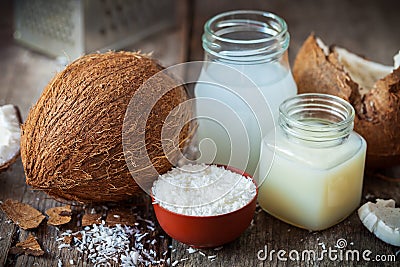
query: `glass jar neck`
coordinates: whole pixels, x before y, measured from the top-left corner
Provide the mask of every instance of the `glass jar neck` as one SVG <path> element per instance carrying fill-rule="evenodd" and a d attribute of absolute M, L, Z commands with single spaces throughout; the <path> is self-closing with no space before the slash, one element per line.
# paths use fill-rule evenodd
<path fill-rule="evenodd" d="M 280 59 L 287 49 L 289 45 L 290 37 L 287 28 L 286 22 L 278 16 L 272 13 L 259 11 L 240 10 L 222 13 L 212 18 L 205 23 L 204 28 L 204 33 L 202 37 L 203 50 L 214 59 L 222 61 L 235 62 L 239 64 L 268 62 Z"/>
<path fill-rule="evenodd" d="M 355 112 L 352 106 L 346 101 L 336 96 L 324 94 L 301 94 L 286 100 L 282 103 L 279 109 L 279 125 L 285 135 L 290 139 L 298 143 L 307 143 L 307 145 L 315 147 L 328 147 L 338 145 L 342 143 L 346 140 L 353 129 Z"/>

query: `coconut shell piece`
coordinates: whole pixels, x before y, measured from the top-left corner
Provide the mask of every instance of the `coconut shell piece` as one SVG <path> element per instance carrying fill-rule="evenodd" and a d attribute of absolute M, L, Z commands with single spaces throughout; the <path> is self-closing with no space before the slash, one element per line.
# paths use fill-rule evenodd
<path fill-rule="evenodd" d="M 11 248 L 10 251 L 11 254 L 23 254 L 37 256 L 42 256 L 44 253 L 38 242 L 35 237 L 31 234 L 29 234 L 28 238 L 25 240 L 16 244 L 16 246 Z"/>
<path fill-rule="evenodd" d="M 5 105 L 0 107 L 0 132 L 2 135 L 6 134 L 7 135 L 2 137 L 7 141 L 4 145 L 0 143 L 0 172 L 7 170 L 18 158 L 20 155 L 20 124 L 22 124 L 22 119 L 18 107 L 11 105 Z"/>
<path fill-rule="evenodd" d="M 38 101 L 32 109 L 22 127 L 21 144 L 21 156 L 26 176 L 26 182 L 35 189 L 43 190 L 55 198 L 87 203 L 113 202 L 122 201 L 132 198 L 141 190 L 132 177 L 126 163 L 122 143 L 122 133 L 124 118 L 128 105 L 140 86 L 151 77 L 164 69 L 157 62 L 146 55 L 129 52 L 109 52 L 102 54 L 90 54 L 77 59 L 54 77 L 46 87 Z M 141 109 L 135 110 L 129 114 L 133 135 L 127 148 L 129 159 L 136 175 L 149 180 L 155 179 L 148 171 L 152 166 L 160 173 L 165 173 L 179 160 L 180 153 L 179 148 L 183 148 L 192 135 L 191 127 L 185 124 L 192 116 L 192 107 L 187 105 L 181 108 L 172 117 L 171 128 L 167 129 L 171 134 L 173 140 L 177 139 L 178 150 L 171 148 L 164 150 L 161 141 L 161 132 L 164 121 L 174 108 L 190 98 L 185 87 L 178 85 L 173 77 L 163 73 L 154 85 L 140 98 L 143 106 L 152 107 L 149 117 L 145 118 Z M 157 103 L 150 103 L 153 96 L 157 96 L 163 88 L 174 88 L 162 96 Z M 146 121 L 146 129 L 138 133 L 134 126 L 139 121 Z M 144 150 L 149 158 L 144 157 L 142 153 L 135 153 L 140 150 Z M 141 141 L 144 133 L 143 144 Z"/>
<path fill-rule="evenodd" d="M 391 167 L 400 164 L 400 67 L 385 66 L 365 59 L 342 48 L 335 46 L 329 48 L 324 45 L 321 40 L 312 34 L 306 40 L 296 56 L 293 68 L 293 75 L 298 87 L 298 93 L 324 93 L 339 96 L 352 104 L 356 112 L 354 129 L 366 139 L 368 145 L 367 152 L 367 168 Z"/>
<path fill-rule="evenodd" d="M 63 243 L 66 244 L 70 245 L 72 242 L 73 238 L 72 234 L 71 236 L 64 236 L 63 239 Z"/>
<path fill-rule="evenodd" d="M 45 217 L 42 213 L 34 208 L 27 204 L 21 203 L 15 200 L 7 199 L 1 206 L 1 208 L 14 223 L 18 225 L 23 229 L 27 230 L 29 229 L 33 229 L 38 227 Z"/>
<path fill-rule="evenodd" d="M 117 224 L 130 226 L 134 226 L 134 225 L 136 221 L 134 214 L 130 210 L 126 209 L 113 209 L 108 211 L 106 219 L 106 224 L 111 227 L 111 226 L 115 226 Z"/>
<path fill-rule="evenodd" d="M 68 206 L 50 208 L 44 212 L 49 216 L 49 218 L 46 224 L 56 226 L 65 224 L 71 221 L 71 217 L 72 213 L 70 205 L 66 205 Z"/>
<path fill-rule="evenodd" d="M 75 238 L 76 239 L 80 241 L 82 240 L 82 234 L 79 232 L 75 233 L 70 234 L 72 235 L 68 235 L 64 236 L 62 241 L 64 244 L 71 245 L 75 243 L 76 242 Z"/>
<path fill-rule="evenodd" d="M 100 214 L 84 214 L 82 217 L 82 226 L 90 226 L 94 224 L 101 224 L 102 219 L 102 215 Z"/>
<path fill-rule="evenodd" d="M 298 87 L 299 93 L 314 92 L 317 90 L 320 93 L 330 94 L 338 96 L 348 101 L 352 98 L 352 96 L 356 91 L 357 86 L 344 71 L 344 70 L 330 54 L 327 54 L 329 50 L 320 47 L 315 36 L 311 34 L 304 43 L 297 54 L 293 68 L 293 75 Z M 334 63 L 330 62 L 334 60 Z"/>

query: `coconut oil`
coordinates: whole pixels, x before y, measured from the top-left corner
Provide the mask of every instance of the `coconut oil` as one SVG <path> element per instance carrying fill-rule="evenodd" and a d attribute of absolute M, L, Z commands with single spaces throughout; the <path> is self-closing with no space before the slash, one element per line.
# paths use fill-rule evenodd
<path fill-rule="evenodd" d="M 343 220 L 358 207 L 361 199 L 366 146 L 365 140 L 352 130 L 353 126 L 354 111 L 350 104 L 334 96 L 319 94 L 304 94 L 287 100 L 281 105 L 279 123 L 274 136 L 267 135 L 262 141 L 259 175 L 265 179 L 259 189 L 259 196 L 258 200 L 261 207 L 270 214 L 290 224 L 311 230 L 323 230 Z"/>
<path fill-rule="evenodd" d="M 287 98 L 295 95 L 297 91 L 289 66 L 287 56 L 287 50 L 289 43 L 289 36 L 285 21 L 277 16 L 268 12 L 250 11 L 234 11 L 221 14 L 211 19 L 204 25 L 203 46 L 205 53 L 205 61 L 199 78 L 195 88 L 196 104 L 196 115 L 199 126 L 197 136 L 200 143 L 201 156 L 199 161 L 205 163 L 215 163 L 229 165 L 243 170 L 254 175 L 259 160 L 260 144 L 263 136 L 274 127 L 274 121 L 277 117 L 279 105 Z"/>

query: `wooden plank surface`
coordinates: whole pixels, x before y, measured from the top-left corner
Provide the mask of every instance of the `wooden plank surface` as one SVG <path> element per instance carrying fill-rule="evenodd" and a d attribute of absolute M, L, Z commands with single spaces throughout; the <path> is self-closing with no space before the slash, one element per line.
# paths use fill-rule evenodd
<path fill-rule="evenodd" d="M 390 64 L 392 57 L 400 47 L 400 33 L 397 26 L 400 25 L 399 2 L 394 0 L 379 1 L 314 1 L 310 0 L 288 1 L 258 1 L 198 0 L 187 3 L 190 8 L 189 13 L 184 13 L 179 27 L 161 33 L 136 44 L 128 49 L 150 52 L 166 66 L 189 60 L 201 60 L 203 56 L 200 39 L 205 21 L 219 12 L 236 9 L 260 9 L 272 11 L 279 14 L 287 20 L 292 37 L 291 41 L 290 56 L 291 62 L 303 41 L 312 30 L 329 44 L 337 43 L 377 61 Z M 396 258 L 397 262 L 383 263 L 358 261 L 331 261 L 326 257 L 321 261 L 278 261 L 276 255 L 272 261 L 267 260 L 263 261 L 257 259 L 257 253 L 266 246 L 270 250 L 314 250 L 321 253 L 323 248 L 334 247 L 338 239 L 345 238 L 349 248 L 361 251 L 369 249 L 372 253 L 371 257 L 377 255 L 394 255 L 400 249 L 384 243 L 376 238 L 364 228 L 355 213 L 341 223 L 325 231 L 312 233 L 286 224 L 261 211 L 255 213 L 253 224 L 239 239 L 217 251 L 212 249 L 200 250 L 205 256 L 197 252 L 190 254 L 186 245 L 167 238 L 159 247 L 160 251 L 167 251 L 166 257 L 171 257 L 171 262 L 178 261 L 179 266 L 397 266 L 400 260 L 400 255 Z M 11 103 L 19 106 L 25 119 L 31 105 L 37 100 L 43 88 L 51 78 L 62 66 L 55 60 L 29 50 L 15 44 L 12 39 L 12 22 L 11 1 L 6 1 L 0 5 L 0 104 Z M 55 227 L 48 227 L 43 223 L 38 230 L 32 231 L 47 252 L 43 257 L 23 256 L 14 256 L 9 254 L 9 248 L 26 237 L 28 232 L 10 223 L 4 214 L 0 211 L 0 266 L 57 266 L 58 258 L 68 267 L 70 258 L 74 260 L 74 266 L 93 266 L 85 259 L 78 261 L 79 255 L 67 250 L 58 250 L 55 240 L 60 233 Z M 48 208 L 63 205 L 40 192 L 33 191 L 25 185 L 25 179 L 21 163 L 19 159 L 9 170 L 0 174 L 0 201 L 10 198 L 29 204 L 43 212 Z M 379 178 L 374 174 L 368 173 L 365 178 L 362 202 L 378 198 L 393 198 L 400 204 L 400 183 Z M 138 208 L 154 221 L 149 201 Z M 399 170 L 386 170 L 387 175 L 399 174 Z M 75 221 L 61 229 L 77 227 Z M 76 214 L 84 207 L 74 207 Z"/>

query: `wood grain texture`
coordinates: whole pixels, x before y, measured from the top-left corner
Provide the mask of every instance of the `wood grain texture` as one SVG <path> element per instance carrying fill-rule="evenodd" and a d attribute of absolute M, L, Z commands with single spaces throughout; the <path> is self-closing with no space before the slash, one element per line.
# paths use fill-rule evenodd
<path fill-rule="evenodd" d="M 78 216 L 83 210 L 84 206 L 73 206 L 73 220 L 67 224 L 58 227 L 49 226 L 45 220 L 37 229 L 26 231 L 11 223 L 2 211 L 0 214 L 0 266 L 43 266 L 50 267 L 57 266 L 58 260 L 62 260 L 63 266 L 94 266 L 88 260 L 86 255 L 81 254 L 75 249 L 64 248 L 60 250 L 57 248 L 60 243 L 55 241 L 61 234 L 67 230 L 77 231 L 80 229 L 77 224 L 78 220 Z M 3 201 L 8 198 L 15 199 L 32 206 L 44 213 L 48 208 L 65 205 L 49 197 L 41 191 L 34 191 L 25 185 L 22 165 L 20 159 L 6 172 L 0 173 L 0 200 Z M 43 256 L 37 257 L 26 255 L 12 255 L 8 253 L 9 249 L 18 242 L 26 239 L 29 233 L 34 234 L 45 253 Z M 141 217 L 152 221 L 156 221 L 151 205 L 151 199 L 147 196 L 137 198 L 135 202 L 137 206 L 135 211 L 139 212 Z M 164 251 L 169 251 L 170 239 L 166 236 L 168 238 L 159 239 L 155 247 L 157 254 L 162 258 L 167 259 L 170 254 L 162 255 Z M 157 225 L 157 236 L 164 234 L 161 229 Z M 69 264 L 70 260 L 74 260 L 74 265 Z M 118 264 L 113 263 L 112 266 L 118 266 Z M 92 209 L 87 206 L 87 210 Z M 108 211 L 102 210 L 106 213 Z"/>

